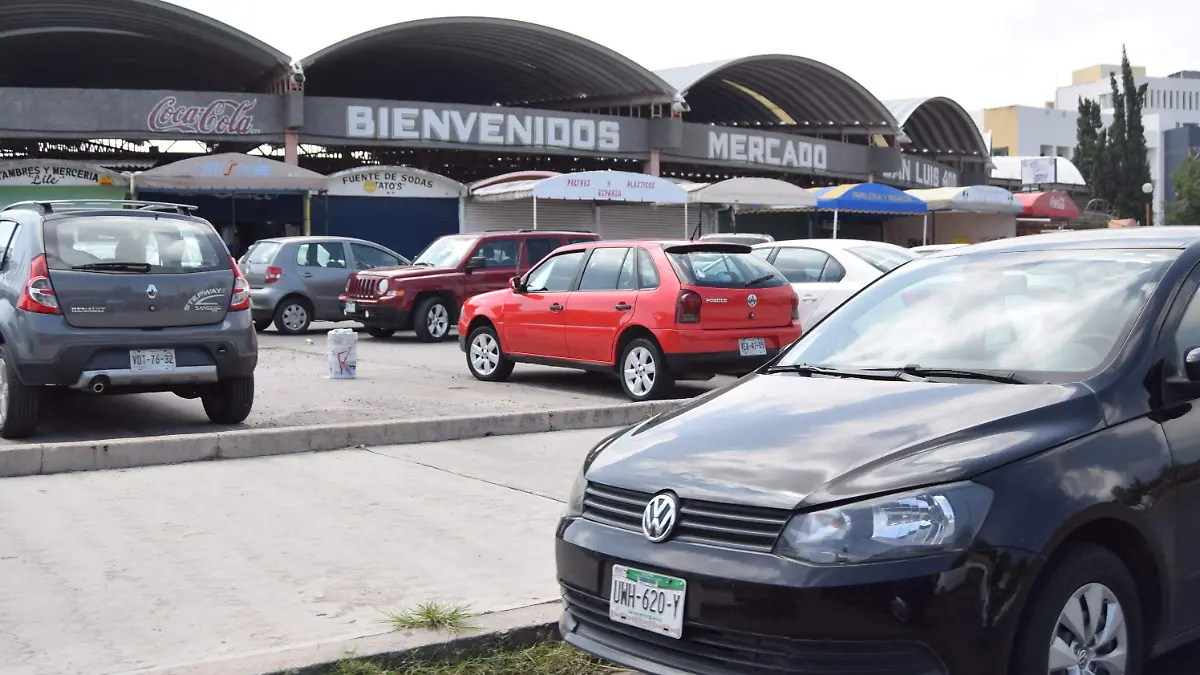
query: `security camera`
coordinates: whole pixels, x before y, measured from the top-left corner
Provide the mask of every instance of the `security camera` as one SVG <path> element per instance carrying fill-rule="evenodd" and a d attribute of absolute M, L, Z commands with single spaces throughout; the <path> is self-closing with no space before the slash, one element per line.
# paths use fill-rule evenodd
<path fill-rule="evenodd" d="M 306 77 L 304 73 L 303 68 L 300 64 L 295 62 L 291 64 L 291 72 L 290 77 L 292 82 L 296 85 L 302 85 L 306 82 Z"/>
<path fill-rule="evenodd" d="M 690 112 L 690 107 L 685 100 L 683 94 L 676 93 L 673 98 L 672 107 L 672 113 L 683 113 Z"/>

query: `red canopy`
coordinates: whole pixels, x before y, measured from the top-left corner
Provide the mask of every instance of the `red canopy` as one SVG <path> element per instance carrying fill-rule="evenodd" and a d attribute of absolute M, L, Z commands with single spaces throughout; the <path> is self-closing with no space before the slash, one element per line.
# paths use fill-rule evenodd
<path fill-rule="evenodd" d="M 1052 192 L 1015 193 L 1016 199 L 1025 206 L 1021 217 L 1038 218 L 1046 218 L 1054 220 L 1071 220 L 1080 217 L 1080 210 L 1073 200 L 1063 192 Z"/>

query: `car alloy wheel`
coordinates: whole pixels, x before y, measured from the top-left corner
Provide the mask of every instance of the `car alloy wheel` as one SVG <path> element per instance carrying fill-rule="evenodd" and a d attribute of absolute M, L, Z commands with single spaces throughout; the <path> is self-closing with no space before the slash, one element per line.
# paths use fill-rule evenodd
<path fill-rule="evenodd" d="M 1127 671 L 1129 663 L 1127 626 L 1123 609 L 1113 590 L 1100 583 L 1088 583 L 1073 593 L 1062 610 L 1055 625 L 1049 648 L 1048 675 L 1121 675 Z"/>
<path fill-rule="evenodd" d="M 0 356 L 0 426 L 2 426 L 6 420 L 8 412 L 9 394 L 9 382 L 7 362 Z"/>
<path fill-rule="evenodd" d="M 449 315 L 445 306 L 440 303 L 435 303 L 430 308 L 426 317 L 426 326 L 430 335 L 435 338 L 441 338 L 445 336 L 449 327 Z"/>
<path fill-rule="evenodd" d="M 484 376 L 488 376 L 495 372 L 500 360 L 500 351 L 498 343 L 490 333 L 480 332 L 474 338 L 470 347 L 471 363 L 476 372 Z"/>
<path fill-rule="evenodd" d="M 284 308 L 282 315 L 282 323 L 291 331 L 298 331 L 304 328 L 308 321 L 306 309 L 301 305 L 297 303 L 293 303 Z"/>
<path fill-rule="evenodd" d="M 639 346 L 631 350 L 626 357 L 623 369 L 623 375 L 628 390 L 634 395 L 640 398 L 648 395 L 653 390 L 656 374 L 656 366 L 653 354 L 647 348 Z"/>

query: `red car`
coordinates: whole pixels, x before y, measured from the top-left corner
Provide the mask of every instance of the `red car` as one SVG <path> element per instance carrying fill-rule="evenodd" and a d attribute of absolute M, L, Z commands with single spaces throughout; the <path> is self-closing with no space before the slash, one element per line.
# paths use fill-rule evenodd
<path fill-rule="evenodd" d="M 459 340 L 472 375 L 483 381 L 504 381 L 518 361 L 617 374 L 627 396 L 637 402 L 666 396 L 678 379 L 707 379 L 718 373 L 742 375 L 752 371 L 799 337 L 798 298 L 785 278 L 745 245 L 697 242 L 636 242 L 579 243 L 558 249 L 522 277 L 513 277 L 509 288 L 472 297 L 464 303 L 458 319 Z"/>

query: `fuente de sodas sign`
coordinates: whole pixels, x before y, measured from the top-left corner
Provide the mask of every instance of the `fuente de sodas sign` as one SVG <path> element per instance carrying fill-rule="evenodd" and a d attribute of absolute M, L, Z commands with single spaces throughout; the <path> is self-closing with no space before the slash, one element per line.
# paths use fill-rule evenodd
<path fill-rule="evenodd" d="M 254 126 L 254 112 L 259 99 L 215 99 L 204 105 L 182 105 L 175 96 L 167 96 L 159 101 L 152 109 L 147 118 L 147 126 L 150 131 L 160 133 L 179 133 L 199 135 L 253 135 L 261 132 Z"/>
<path fill-rule="evenodd" d="M 620 121 L 549 115 L 500 113 L 409 107 L 377 107 L 350 104 L 347 108 L 347 137 L 361 139 L 384 139 L 451 143 L 469 145 L 515 146 L 557 148 L 584 151 L 616 152 L 620 150 Z"/>

